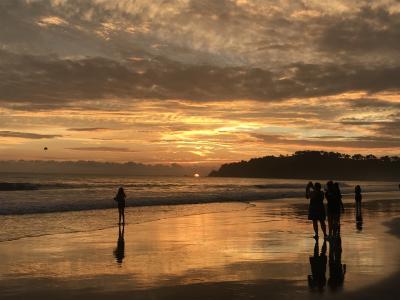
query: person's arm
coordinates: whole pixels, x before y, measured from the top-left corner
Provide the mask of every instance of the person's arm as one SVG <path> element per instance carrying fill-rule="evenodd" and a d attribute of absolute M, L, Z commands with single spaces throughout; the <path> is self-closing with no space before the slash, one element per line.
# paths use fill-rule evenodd
<path fill-rule="evenodd" d="M 311 189 L 313 189 L 313 184 L 311 181 L 307 184 L 306 189 L 306 197 L 308 200 L 311 196 Z"/>
<path fill-rule="evenodd" d="M 345 210 L 344 205 L 342 201 L 342 197 L 340 197 L 340 203 L 343 214 Z"/>

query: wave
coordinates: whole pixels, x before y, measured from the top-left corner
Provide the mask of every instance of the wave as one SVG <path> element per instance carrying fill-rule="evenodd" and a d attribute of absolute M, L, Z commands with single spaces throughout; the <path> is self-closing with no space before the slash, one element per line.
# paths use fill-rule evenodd
<path fill-rule="evenodd" d="M 219 202 L 247 202 L 259 200 L 267 200 L 298 197 L 304 198 L 305 184 L 294 182 L 277 182 L 262 184 L 249 179 L 244 185 L 241 179 L 236 185 L 231 182 L 199 181 L 188 181 L 172 179 L 163 182 L 157 179 L 152 182 L 125 182 L 124 186 L 127 190 L 128 197 L 127 206 L 146 206 L 192 204 Z M 109 181 L 93 180 L 82 183 L 78 182 L 44 182 L 40 183 L 28 182 L 0 182 L 0 191 L 10 191 L 8 192 L 0 192 L 0 215 L 18 215 L 27 214 L 108 209 L 115 207 L 116 203 L 112 200 L 118 183 Z M 383 185 L 371 183 L 367 186 L 366 182 L 363 186 L 363 192 L 386 191 L 398 190 L 397 184 L 389 183 Z M 341 182 L 342 194 L 354 194 L 354 184 Z"/>
<path fill-rule="evenodd" d="M 64 189 L 69 188 L 86 187 L 83 185 L 77 185 L 60 183 L 50 184 L 27 183 L 25 182 L 0 182 L 0 191 L 24 191 L 28 190 L 30 191 L 34 190 L 51 189 Z"/>
<path fill-rule="evenodd" d="M 40 183 L 18 182 L 0 182 L 0 191 L 26 191 L 41 190 L 64 189 L 80 189 L 84 188 L 88 189 L 93 188 L 114 188 L 118 186 L 117 184 L 104 183 L 100 182 L 96 183 L 81 184 L 65 183 L 45 183 L 47 184 Z M 150 189 L 157 188 L 170 189 L 182 187 L 182 184 L 178 183 L 175 184 L 171 183 L 137 183 L 131 184 L 124 184 L 124 188 L 145 189 Z M 305 184 L 290 184 L 283 183 L 279 184 L 267 184 L 245 185 L 239 187 L 245 188 L 266 189 L 305 189 Z M 215 185 L 217 184 L 208 184 L 206 188 L 223 189 L 227 190 L 232 189 L 237 189 L 239 186 L 235 184 Z M 194 188 L 199 187 L 199 184 L 186 184 L 184 188 Z M 347 183 L 341 183 L 341 187 L 348 187 Z"/>
<path fill-rule="evenodd" d="M 248 202 L 258 200 L 263 200 L 303 196 L 303 192 L 292 191 L 282 192 L 256 192 L 246 191 L 244 192 L 232 191 L 223 193 L 205 193 L 201 194 L 197 193 L 173 193 L 166 196 L 159 193 L 149 193 L 149 196 L 139 195 L 133 198 L 127 198 L 127 207 L 144 206 L 175 205 L 192 204 L 199 204 L 223 202 Z M 94 210 L 103 209 L 108 209 L 116 207 L 116 203 L 111 198 L 107 199 L 99 195 L 95 198 L 89 199 L 79 198 L 78 194 L 75 200 L 67 199 L 56 195 L 47 201 L 42 200 L 34 201 L 27 199 L 26 206 L 22 200 L 16 205 L 15 201 L 2 199 L 0 211 L 0 215 L 19 215 L 41 213 Z"/>

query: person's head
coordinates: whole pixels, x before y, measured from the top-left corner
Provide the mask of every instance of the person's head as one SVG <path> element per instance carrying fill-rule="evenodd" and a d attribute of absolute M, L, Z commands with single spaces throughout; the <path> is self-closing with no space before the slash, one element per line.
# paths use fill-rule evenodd
<path fill-rule="evenodd" d="M 321 184 L 318 182 L 317 181 L 314 185 L 315 190 L 320 191 L 321 189 Z"/>
<path fill-rule="evenodd" d="M 118 193 L 124 193 L 124 191 L 123 187 L 121 187 L 118 189 Z"/>
<path fill-rule="evenodd" d="M 332 191 L 334 186 L 333 181 L 328 181 L 326 184 L 326 188 L 328 191 Z"/>
<path fill-rule="evenodd" d="M 355 186 L 355 193 L 361 193 L 361 189 L 360 185 L 356 185 L 358 186 Z"/>
<path fill-rule="evenodd" d="M 337 183 L 336 181 L 333 185 L 335 192 L 336 192 L 340 193 L 340 189 L 338 181 Z"/>

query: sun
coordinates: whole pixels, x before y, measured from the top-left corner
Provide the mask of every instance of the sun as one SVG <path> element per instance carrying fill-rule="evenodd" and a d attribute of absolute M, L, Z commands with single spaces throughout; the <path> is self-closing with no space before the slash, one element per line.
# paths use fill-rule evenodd
<path fill-rule="evenodd" d="M 197 178 L 201 176 L 197 173 L 195 173 L 194 176 L 195 177 Z"/>

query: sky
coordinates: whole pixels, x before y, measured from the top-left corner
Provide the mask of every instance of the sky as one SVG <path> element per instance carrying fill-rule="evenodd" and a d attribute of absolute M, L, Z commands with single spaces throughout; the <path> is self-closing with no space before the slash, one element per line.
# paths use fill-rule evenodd
<path fill-rule="evenodd" d="M 319 150 L 381 155 L 400 155 L 400 2 L 392 0 L 363 1 L 271 0 L 135 0 L 1 0 L 0 5 L 0 159 L 69 160 L 88 160 L 122 162 L 195 164 L 214 165 L 268 155 L 289 154 L 299 150 Z"/>

